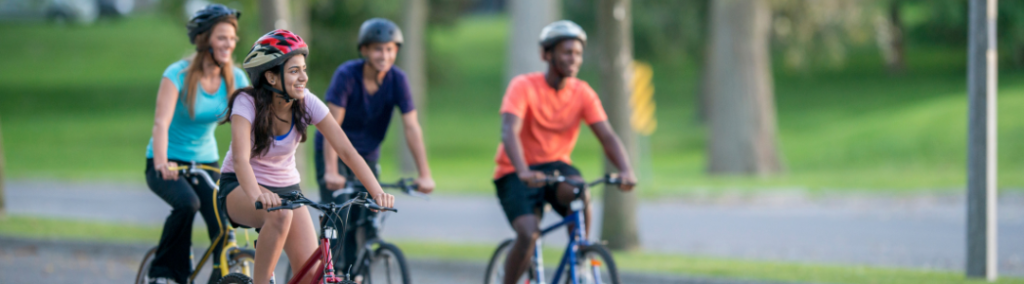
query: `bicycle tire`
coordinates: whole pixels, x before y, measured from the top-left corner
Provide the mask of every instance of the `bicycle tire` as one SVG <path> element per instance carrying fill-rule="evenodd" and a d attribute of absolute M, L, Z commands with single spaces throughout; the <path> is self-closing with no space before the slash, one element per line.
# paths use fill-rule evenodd
<path fill-rule="evenodd" d="M 499 284 L 503 282 L 505 262 L 507 258 L 507 254 L 511 249 L 514 243 L 514 239 L 507 239 L 500 244 L 493 254 L 487 267 L 484 282 L 484 284 Z M 523 278 L 532 279 L 531 275 L 531 268 L 524 272 L 524 276 L 515 282 L 520 283 Z"/>
<path fill-rule="evenodd" d="M 152 249 L 148 250 L 140 264 L 137 274 L 136 279 L 134 283 L 139 284 L 148 284 L 150 280 L 148 275 L 158 247 L 153 247 Z"/>
<path fill-rule="evenodd" d="M 364 277 L 364 283 L 369 284 L 410 284 L 411 282 L 409 267 L 403 253 L 398 247 L 393 244 L 385 242 L 380 242 L 378 247 L 374 252 L 373 256 L 370 260 L 370 266 L 363 269 Z M 395 281 L 394 276 L 401 277 L 400 281 Z M 398 265 L 397 270 L 393 270 L 392 265 Z"/>
<path fill-rule="evenodd" d="M 600 277 L 602 283 L 621 284 L 616 265 L 613 257 L 609 250 L 603 246 L 598 244 L 593 244 L 588 246 L 581 246 L 578 252 L 577 259 L 577 271 L 581 284 L 586 284 L 595 283 L 592 277 Z M 598 273 L 594 276 L 593 269 L 595 265 L 598 266 L 598 270 L 605 273 Z M 571 277 L 567 277 L 567 283 L 571 283 Z M 602 266 L 606 269 L 601 269 Z M 568 271 L 565 273 L 568 275 Z"/>
<path fill-rule="evenodd" d="M 243 274 L 239 273 L 230 273 L 222 278 L 219 284 L 252 284 L 253 282 L 252 278 Z"/>

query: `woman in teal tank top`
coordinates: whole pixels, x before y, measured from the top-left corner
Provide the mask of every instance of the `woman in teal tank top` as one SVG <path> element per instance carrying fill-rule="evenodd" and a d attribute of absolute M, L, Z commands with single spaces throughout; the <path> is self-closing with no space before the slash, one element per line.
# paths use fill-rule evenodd
<path fill-rule="evenodd" d="M 187 25 L 189 39 L 195 46 L 196 54 L 172 64 L 164 71 L 157 96 L 154 124 L 151 139 L 147 148 L 146 180 L 149 188 L 173 208 L 165 222 L 157 251 L 149 273 L 153 283 L 167 283 L 171 280 L 185 284 L 191 268 L 190 257 L 192 228 L 196 212 L 200 212 L 206 224 L 211 242 L 218 236 L 220 228 L 219 221 L 214 210 L 214 189 L 204 183 L 192 184 L 178 177 L 178 173 L 169 169 L 181 164 L 196 162 L 218 168 L 219 154 L 214 136 L 215 123 L 223 117 L 228 104 L 227 95 L 242 87 L 250 86 L 243 70 L 234 66 L 231 56 L 236 46 L 239 12 L 218 4 L 212 4 L 197 12 Z M 211 171 L 210 175 L 215 180 L 219 179 L 219 174 Z M 214 266 L 220 258 L 214 254 Z"/>

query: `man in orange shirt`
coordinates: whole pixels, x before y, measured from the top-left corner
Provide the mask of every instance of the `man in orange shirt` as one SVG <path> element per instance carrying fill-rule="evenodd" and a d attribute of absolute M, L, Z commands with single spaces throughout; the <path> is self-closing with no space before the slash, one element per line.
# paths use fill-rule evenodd
<path fill-rule="evenodd" d="M 584 182 L 578 170 L 571 165 L 570 156 L 577 140 L 581 120 L 589 125 L 602 144 L 607 156 L 618 167 L 623 184 L 619 188 L 625 191 L 632 190 L 636 180 L 624 147 L 607 120 L 607 116 L 595 91 L 585 82 L 576 78 L 581 64 L 586 35 L 582 28 L 570 21 L 564 20 L 547 25 L 541 32 L 540 41 L 543 60 L 548 63 L 548 71 L 520 75 L 512 79 L 505 94 L 500 111 L 502 115 L 502 142 L 497 149 L 496 160 L 497 166 L 494 179 L 498 197 L 508 219 L 516 233 L 516 240 L 506 260 L 504 284 L 513 284 L 524 273 L 540 231 L 539 224 L 544 202 L 549 203 L 555 211 L 564 216 L 569 212 L 568 204 L 577 197 L 573 187 L 565 182 L 549 186 L 545 181 L 547 175 L 557 173 L 571 180 Z M 585 210 L 586 228 L 590 228 L 589 192 L 583 191 L 587 205 Z"/>

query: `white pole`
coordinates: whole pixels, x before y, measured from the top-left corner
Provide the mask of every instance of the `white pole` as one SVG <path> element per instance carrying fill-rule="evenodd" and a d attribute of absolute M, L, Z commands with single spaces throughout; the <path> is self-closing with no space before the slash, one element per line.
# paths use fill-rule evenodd
<path fill-rule="evenodd" d="M 969 29 L 968 88 L 969 104 L 967 206 L 967 276 L 973 278 L 983 277 L 989 281 L 995 281 L 997 277 L 997 203 L 996 123 L 997 65 L 996 12 L 997 0 L 971 0 L 969 9 L 970 25 Z"/>

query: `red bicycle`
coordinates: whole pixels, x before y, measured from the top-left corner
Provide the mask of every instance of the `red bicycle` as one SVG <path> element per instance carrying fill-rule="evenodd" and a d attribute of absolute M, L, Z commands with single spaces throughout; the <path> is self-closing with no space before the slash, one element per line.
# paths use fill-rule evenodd
<path fill-rule="evenodd" d="M 306 205 L 321 211 L 325 213 L 320 217 L 319 247 L 307 260 L 296 275 L 304 275 L 312 271 L 321 271 L 309 284 L 330 283 L 355 284 L 347 273 L 342 277 L 336 276 L 329 240 L 338 238 L 338 230 L 333 225 L 332 219 L 337 218 L 343 222 L 349 218 L 340 218 L 340 212 L 344 209 L 351 206 L 361 206 L 373 210 L 397 212 L 397 209 L 378 206 L 365 192 L 359 194 L 354 198 L 340 205 L 333 203 L 320 204 L 306 198 L 299 192 L 293 192 L 282 197 L 282 206 L 268 208 L 267 211 L 273 211 L 285 209 L 290 210 Z M 249 276 L 239 273 L 231 273 L 222 279 L 221 284 L 251 284 L 252 280 Z M 290 279 L 289 284 L 299 284 L 299 278 Z M 262 203 L 256 202 L 256 209 L 263 209 Z M 342 223 L 343 229 L 349 223 Z"/>

